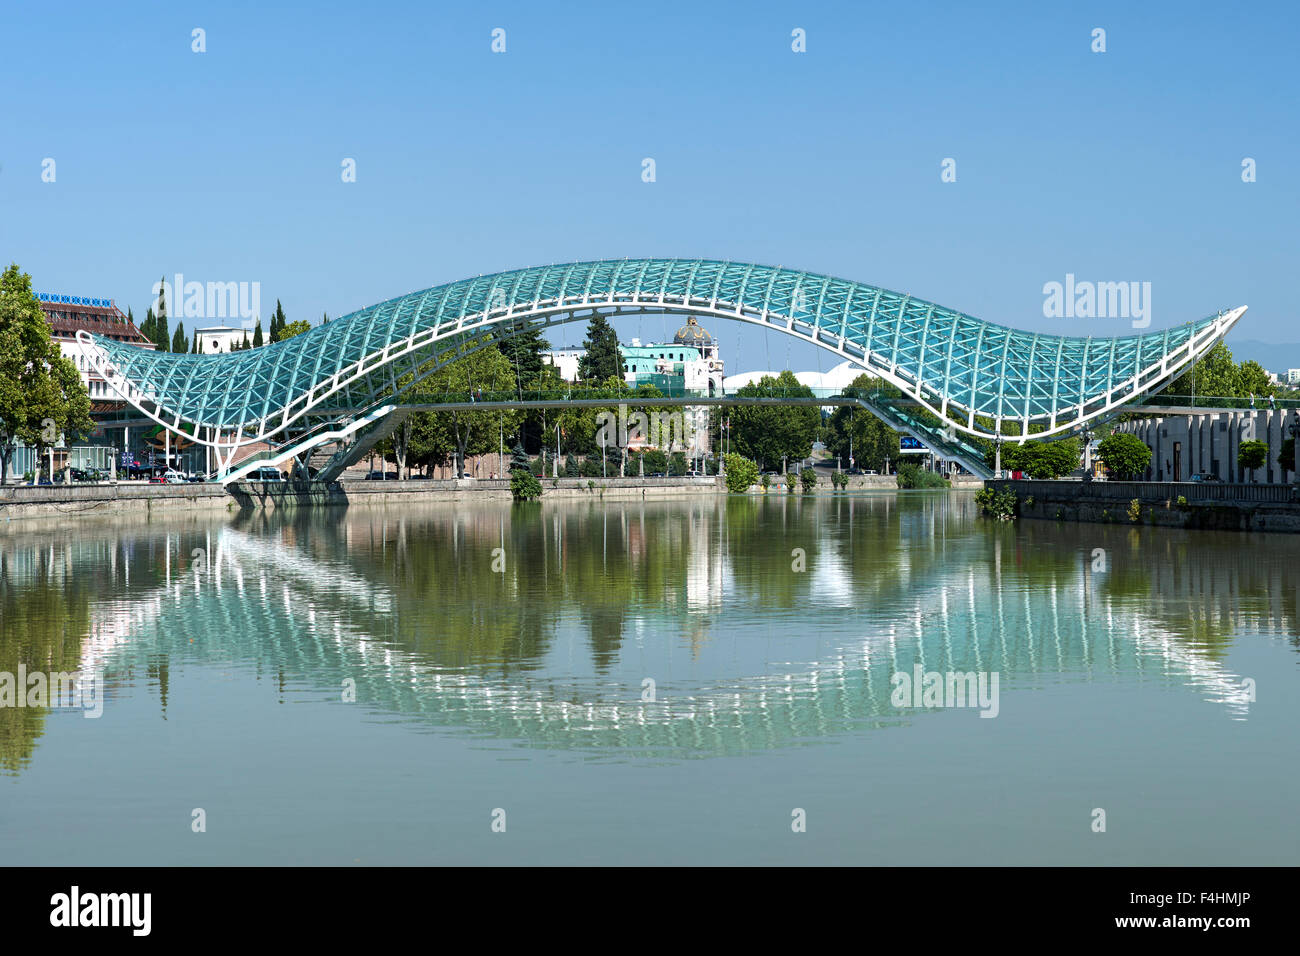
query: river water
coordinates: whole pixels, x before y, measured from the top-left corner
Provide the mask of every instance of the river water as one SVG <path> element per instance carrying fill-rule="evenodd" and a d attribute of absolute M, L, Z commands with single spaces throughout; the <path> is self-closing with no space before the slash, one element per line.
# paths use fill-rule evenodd
<path fill-rule="evenodd" d="M 59 706 L 0 706 L 0 859 L 15 864 L 832 863 L 895 864 L 1293 864 L 1297 858 L 1300 572 L 1293 538 L 1038 522 L 1000 524 L 978 518 L 968 492 L 829 496 L 437 505 L 143 520 L 69 519 L 0 529 L 0 673 L 80 672 L 86 693 Z"/>

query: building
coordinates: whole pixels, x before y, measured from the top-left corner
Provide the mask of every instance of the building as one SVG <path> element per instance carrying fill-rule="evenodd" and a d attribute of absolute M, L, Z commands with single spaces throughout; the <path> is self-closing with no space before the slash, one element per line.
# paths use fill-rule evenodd
<path fill-rule="evenodd" d="M 157 348 L 116 306 L 112 299 L 75 296 L 51 293 L 37 293 L 40 309 L 51 326 L 51 339 L 58 344 L 62 356 L 72 360 L 89 395 L 91 416 L 97 426 L 88 438 L 69 446 L 60 440 L 40 464 L 43 471 L 60 470 L 65 467 L 109 469 L 114 451 L 103 424 L 110 419 L 137 416 L 96 371 L 85 348 L 77 338 L 77 332 L 83 330 L 121 344 L 151 350 Z M 10 461 L 6 480 L 17 480 L 36 467 L 35 450 L 19 444 Z"/>
<path fill-rule="evenodd" d="M 1223 481 L 1282 484 L 1295 481 L 1295 469 L 1283 470 L 1277 460 L 1283 443 L 1300 429 L 1300 411 L 1254 409 L 1134 420 L 1121 423 L 1116 430 L 1134 434 L 1152 449 L 1152 460 L 1144 479 L 1158 481 L 1187 481 L 1193 474 L 1210 473 Z M 1237 465 L 1237 454 L 1242 441 L 1263 440 L 1268 446 L 1266 464 L 1253 472 L 1246 472 Z"/>
<path fill-rule="evenodd" d="M 849 361 L 844 361 L 825 372 L 804 371 L 794 373 L 796 380 L 801 384 L 813 389 L 815 395 L 838 394 L 848 387 L 860 376 L 867 373 L 861 366 Z M 770 370 L 741 373 L 727 377 L 723 382 L 727 393 L 733 392 L 747 385 L 758 383 L 764 377 L 777 377 L 782 373 Z"/>
<path fill-rule="evenodd" d="M 229 353 L 237 347 L 252 347 L 252 333 L 247 327 L 214 326 L 196 331 L 196 343 L 195 353 L 200 354 L 216 354 Z"/>
<path fill-rule="evenodd" d="M 62 355 L 73 360 L 90 395 L 93 413 L 96 404 L 111 404 L 116 411 L 124 404 L 108 386 L 106 381 L 95 372 L 84 348 L 75 336 L 81 330 L 105 336 L 115 341 L 153 350 L 155 346 L 115 305 L 113 299 L 91 298 L 55 294 L 39 293 L 37 297 L 42 311 L 51 326 L 53 340 L 58 343 Z"/>
<path fill-rule="evenodd" d="M 578 377 L 578 368 L 580 360 L 585 354 L 585 349 L 579 348 L 555 350 L 543 353 L 543 359 L 545 363 L 555 366 L 561 378 L 567 382 L 575 382 Z"/>
<path fill-rule="evenodd" d="M 1292 368 L 1286 370 L 1285 380 L 1288 385 L 1296 385 L 1300 384 L 1300 368 Z"/>
<path fill-rule="evenodd" d="M 200 354 L 217 354 L 231 352 L 235 346 L 247 343 L 251 344 L 251 339 L 247 329 L 224 326 L 214 326 L 196 331 L 196 352 Z"/>

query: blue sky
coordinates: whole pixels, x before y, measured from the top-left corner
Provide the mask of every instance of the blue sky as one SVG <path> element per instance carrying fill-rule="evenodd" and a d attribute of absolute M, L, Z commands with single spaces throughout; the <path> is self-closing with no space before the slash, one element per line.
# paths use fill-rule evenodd
<path fill-rule="evenodd" d="M 992 321 L 1045 332 L 1128 334 L 1127 319 L 1045 319 L 1043 283 L 1065 279 L 1151 282 L 1152 330 L 1244 303 L 1252 307 L 1233 337 L 1298 342 L 1294 291 L 1300 190 L 1295 4 L 1088 3 L 720 4 L 696 3 L 321 3 L 295 10 L 262 3 L 12 5 L 6 12 L 0 75 L 8 118 L 0 137 L 0 256 L 32 273 L 38 290 L 114 298 L 142 315 L 158 276 L 261 283 L 264 313 L 281 298 L 290 319 L 338 315 L 402 293 L 476 274 L 539 263 L 642 255 L 709 256 L 797 266 L 902 290 Z M 717 326 L 729 371 L 768 366 L 831 367 L 813 348 L 727 323 Z M 678 322 L 622 320 L 620 335 L 658 338 Z M 343 158 L 356 159 L 357 182 L 340 181 Z M 792 29 L 806 30 L 807 53 L 791 52 Z M 957 182 L 940 182 L 941 161 L 955 159 Z M 1242 158 L 1256 160 L 1257 182 L 1242 183 Z M 191 52 L 191 30 L 205 29 L 207 52 Z M 492 29 L 506 30 L 506 53 L 491 52 Z M 1106 30 L 1106 53 L 1091 52 L 1095 27 Z M 656 160 L 656 182 L 641 181 L 644 157 Z M 41 182 L 44 158 L 56 160 L 56 182 Z"/>

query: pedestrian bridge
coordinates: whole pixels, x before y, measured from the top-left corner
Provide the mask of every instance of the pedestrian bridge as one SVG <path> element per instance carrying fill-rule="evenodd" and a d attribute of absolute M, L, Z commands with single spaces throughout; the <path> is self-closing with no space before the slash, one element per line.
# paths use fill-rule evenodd
<path fill-rule="evenodd" d="M 339 431 L 338 408 L 366 416 L 396 401 L 447 362 L 521 332 L 604 315 L 681 314 L 734 320 L 752 328 L 780 331 L 851 361 L 896 388 L 903 398 L 871 408 L 896 427 L 918 436 L 958 460 L 968 440 L 1001 436 L 1004 422 L 1016 422 L 1022 435 L 1041 425 L 1040 438 L 1066 434 L 1114 414 L 1126 404 L 1159 390 L 1224 336 L 1246 310 L 1242 306 L 1157 332 L 1117 337 L 1069 337 L 1026 332 L 980 320 L 925 300 L 863 283 L 789 268 L 707 259 L 626 259 L 570 263 L 508 271 L 444 284 L 370 306 L 291 339 L 254 350 L 218 355 L 177 355 L 144 350 L 80 331 L 97 372 L 142 414 L 174 431 L 197 424 L 193 438 L 215 450 L 219 474 L 226 474 L 240 449 L 260 442 L 303 444 L 316 432 Z"/>

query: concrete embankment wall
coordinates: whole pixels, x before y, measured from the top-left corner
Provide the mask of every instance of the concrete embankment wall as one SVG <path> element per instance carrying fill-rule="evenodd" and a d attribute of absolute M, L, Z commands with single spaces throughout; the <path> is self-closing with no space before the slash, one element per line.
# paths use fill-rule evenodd
<path fill-rule="evenodd" d="M 246 509 L 336 506 L 400 506 L 435 501 L 510 501 L 511 495 L 508 479 L 460 480 L 346 481 L 326 485 L 312 484 L 243 482 L 224 488 L 215 484 L 156 485 L 140 484 L 0 487 L 0 528 L 15 522 L 137 514 L 146 521 L 151 515 L 184 511 L 234 511 Z M 542 478 L 543 500 L 604 499 L 615 500 L 668 498 L 726 493 L 725 483 L 715 478 L 604 478 Z M 848 491 L 896 489 L 893 476 L 852 476 Z M 767 495 L 787 494 L 783 482 L 774 479 Z M 823 479 L 815 491 L 823 495 L 832 491 L 827 479 Z"/>
<path fill-rule="evenodd" d="M 203 510 L 220 512 L 238 510 L 239 505 L 223 487 L 212 484 L 155 485 L 122 483 L 115 485 L 109 484 L 61 486 L 0 486 L 0 525 L 19 519 L 32 519 L 138 515 L 144 518 L 156 513 Z"/>
<path fill-rule="evenodd" d="M 1294 486 L 1226 483 L 1029 481 L 995 480 L 985 482 L 985 488 L 1014 491 L 1019 500 L 1019 517 L 1030 519 L 1121 524 L 1139 524 L 1194 529 L 1231 530 L 1300 533 L 1300 503 Z"/>

